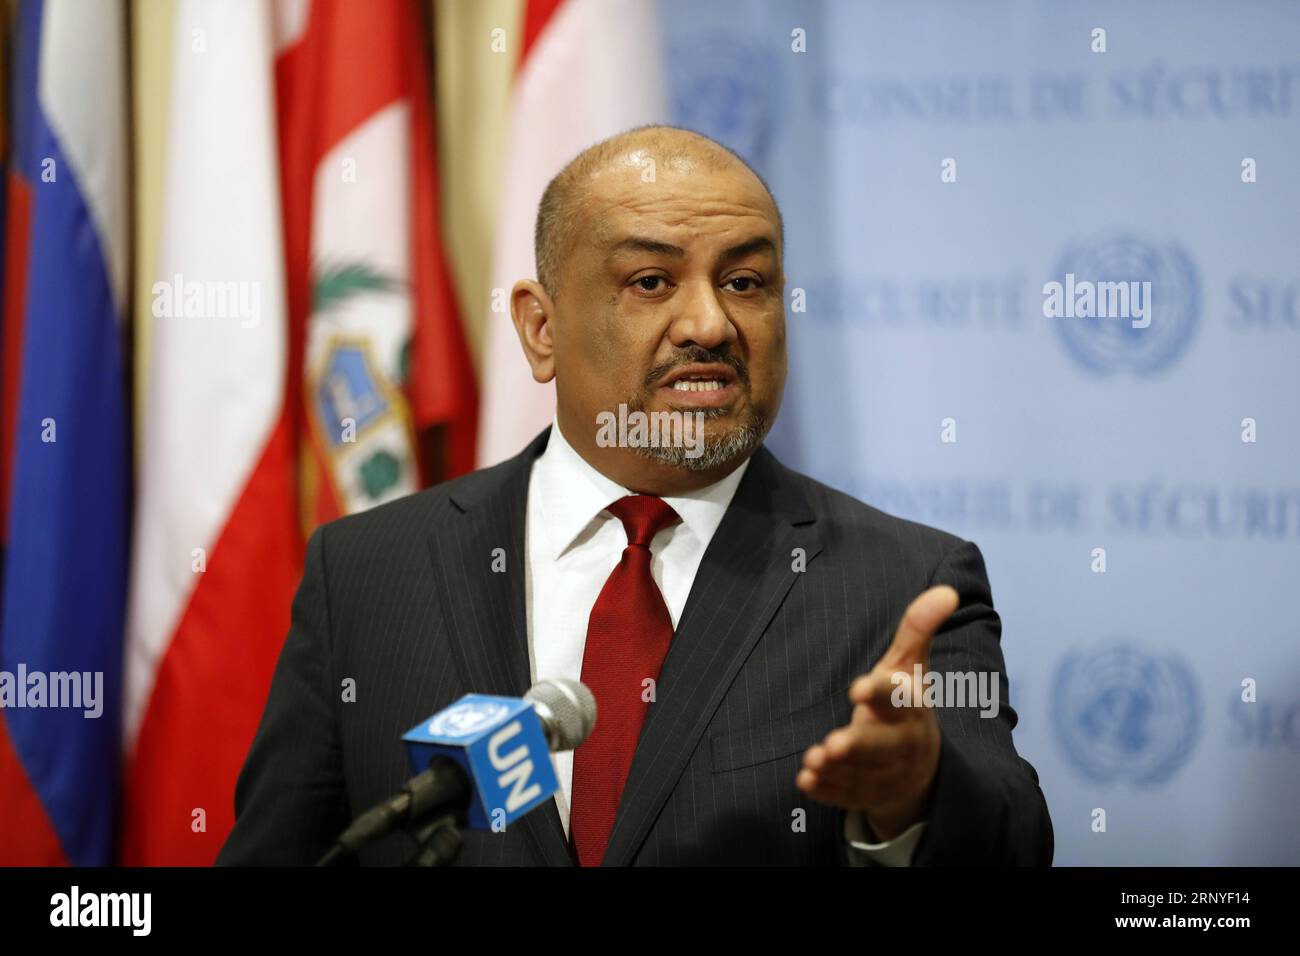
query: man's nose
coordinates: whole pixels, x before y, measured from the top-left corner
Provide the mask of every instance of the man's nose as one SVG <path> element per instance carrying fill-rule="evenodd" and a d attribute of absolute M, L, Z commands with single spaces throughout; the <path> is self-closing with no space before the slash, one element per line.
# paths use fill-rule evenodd
<path fill-rule="evenodd" d="M 720 298 L 721 293 L 710 280 L 697 280 L 686 284 L 675 298 L 678 312 L 669 331 L 670 339 L 676 347 L 685 347 L 692 344 L 711 349 L 737 340 L 737 332 Z"/>

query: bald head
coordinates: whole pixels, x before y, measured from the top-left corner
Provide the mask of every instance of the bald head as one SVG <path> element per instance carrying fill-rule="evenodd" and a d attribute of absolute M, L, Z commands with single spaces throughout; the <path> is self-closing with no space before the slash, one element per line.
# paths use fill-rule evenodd
<path fill-rule="evenodd" d="M 547 185 L 539 205 L 534 234 L 537 279 L 553 298 L 559 291 L 561 266 L 571 249 L 575 237 L 586 231 L 599 231 L 601 223 L 590 221 L 592 190 L 603 174 L 611 170 L 636 170 L 645 176 L 647 169 L 715 172 L 727 169 L 741 169 L 758 182 L 770 202 L 784 247 L 783 221 L 776 201 L 765 181 L 744 159 L 721 143 L 693 131 L 666 125 L 647 125 L 621 132 L 586 149 L 565 166 Z"/>
<path fill-rule="evenodd" d="M 663 495 L 703 488 L 731 472 L 758 447 L 779 410 L 786 375 L 784 242 L 779 211 L 767 185 L 740 157 L 706 136 L 673 127 L 653 126 L 630 130 L 583 151 L 550 182 L 539 208 L 536 231 L 537 278 L 520 278 L 511 289 L 511 316 L 535 382 L 555 382 L 557 426 L 576 451 L 597 470 L 634 493 Z M 665 441 L 611 440 L 600 423 L 632 412 L 659 420 L 666 414 L 684 426 Z M 684 423 L 689 419 L 694 440 L 688 443 Z"/>

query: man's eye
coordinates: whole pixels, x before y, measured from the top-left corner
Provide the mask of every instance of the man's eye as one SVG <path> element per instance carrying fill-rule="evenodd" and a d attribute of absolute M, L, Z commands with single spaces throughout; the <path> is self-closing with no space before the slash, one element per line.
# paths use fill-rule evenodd
<path fill-rule="evenodd" d="M 729 280 L 725 285 L 734 286 L 733 291 L 744 293 L 758 288 L 761 284 L 758 278 L 750 276 L 738 276 Z"/>
<path fill-rule="evenodd" d="M 662 290 L 662 284 L 666 281 L 663 276 L 653 275 L 648 275 L 635 280 L 635 284 L 644 292 L 657 292 Z"/>

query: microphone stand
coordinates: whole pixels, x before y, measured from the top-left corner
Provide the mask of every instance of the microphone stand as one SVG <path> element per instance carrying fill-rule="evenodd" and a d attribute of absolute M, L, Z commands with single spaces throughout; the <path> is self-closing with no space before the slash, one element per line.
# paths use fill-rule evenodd
<path fill-rule="evenodd" d="M 462 844 L 457 813 L 449 813 L 432 821 L 407 827 L 404 832 L 416 842 L 416 851 L 402 864 L 406 867 L 430 867 L 450 865 L 458 857 Z"/>
<path fill-rule="evenodd" d="M 416 853 L 405 865 L 431 866 L 448 864 L 458 857 L 462 841 L 458 829 L 464 818 L 470 799 L 470 786 L 463 770 L 450 758 L 441 755 L 434 758 L 427 769 L 409 780 L 399 794 L 365 812 L 354 821 L 317 863 L 318 867 L 335 866 L 356 855 L 361 848 L 400 828 L 416 843 Z"/>

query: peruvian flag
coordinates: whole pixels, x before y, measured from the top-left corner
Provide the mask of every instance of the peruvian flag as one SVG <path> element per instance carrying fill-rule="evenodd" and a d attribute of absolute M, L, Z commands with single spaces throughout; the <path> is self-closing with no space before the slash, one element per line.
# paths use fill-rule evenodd
<path fill-rule="evenodd" d="M 429 33 L 416 5 L 408 0 L 357 3 L 346 0 L 317 0 L 309 6 L 301 31 L 276 62 L 290 326 L 303 368 L 290 374 L 301 383 L 304 528 L 414 492 L 422 485 L 415 435 L 433 423 L 449 426 L 448 477 L 472 469 L 476 384 L 439 238 L 435 152 L 428 98 L 431 77 L 424 45 Z"/>
<path fill-rule="evenodd" d="M 450 470 L 467 470 L 473 457 L 475 384 L 440 246 L 424 29 L 414 0 L 251 3 L 184 0 L 178 8 L 161 276 L 154 308 L 154 343 L 143 451 L 129 628 L 126 823 L 124 862 L 135 864 L 209 864 L 233 823 L 233 786 L 261 715 L 301 569 L 304 536 L 320 522 L 410 493 L 423 483 L 415 436 L 429 425 L 445 425 Z"/>
<path fill-rule="evenodd" d="M 629 127 L 668 120 L 655 2 L 648 0 L 526 0 L 524 29 L 512 94 L 492 269 L 492 288 L 508 292 L 516 279 L 535 276 L 533 233 L 536 211 L 547 182 L 580 152 L 597 142 Z M 495 295 L 494 309 L 487 317 L 482 385 L 483 402 L 478 451 L 479 465 L 491 465 L 512 456 L 553 420 L 554 385 L 534 383 L 508 311 L 508 295 Z"/>

